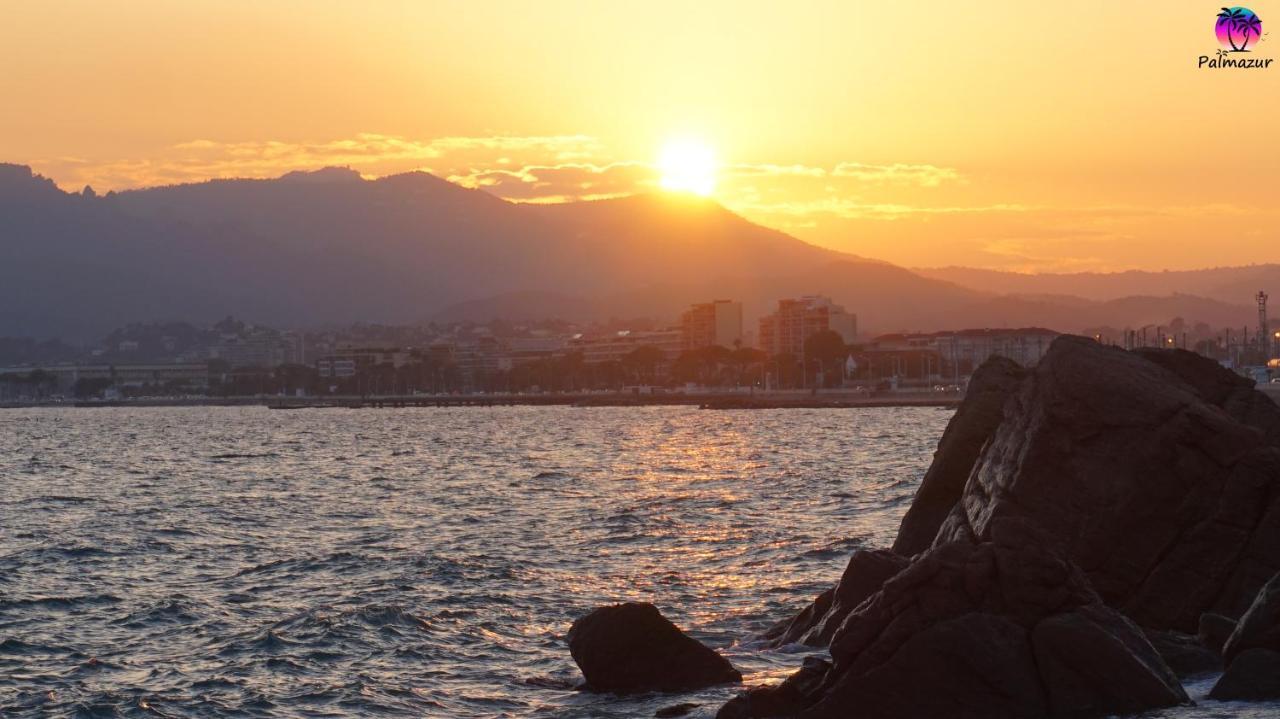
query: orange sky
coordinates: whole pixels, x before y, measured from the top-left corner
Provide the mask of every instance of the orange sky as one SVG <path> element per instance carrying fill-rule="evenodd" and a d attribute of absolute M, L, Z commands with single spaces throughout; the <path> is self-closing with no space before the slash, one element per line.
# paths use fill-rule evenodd
<path fill-rule="evenodd" d="M 512 199 L 541 201 L 628 193 L 656 187 L 654 160 L 668 138 L 693 136 L 712 146 L 723 165 L 715 197 L 748 217 L 827 246 L 912 266 L 957 264 L 1030 270 L 1184 268 L 1280 260 L 1280 136 L 1280 63 L 1263 71 L 1197 70 L 1197 56 L 1214 54 L 1216 4 L 1189 1 L 984 4 L 938 0 L 912 2 L 687 2 L 633 4 L 592 2 L 327 2 L 196 0 L 117 3 L 46 1 L 8 4 L 0 30 L 0 160 L 28 164 L 70 190 L 89 183 L 99 190 L 231 176 L 268 176 L 337 163 L 373 176 L 422 168 Z M 1267 32 L 1251 55 L 1280 58 L 1269 29 L 1280 26 L 1280 4 L 1252 4 Z"/>

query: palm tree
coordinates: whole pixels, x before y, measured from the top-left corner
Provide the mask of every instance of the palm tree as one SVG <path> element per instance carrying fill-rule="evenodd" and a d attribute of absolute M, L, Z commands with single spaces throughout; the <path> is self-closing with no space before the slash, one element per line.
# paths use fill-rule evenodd
<path fill-rule="evenodd" d="M 1221 12 L 1217 15 L 1218 19 L 1216 27 L 1220 29 L 1225 25 L 1227 37 L 1233 51 L 1241 51 L 1236 45 L 1233 32 L 1236 28 L 1239 21 L 1243 16 L 1243 8 L 1229 8 L 1223 7 Z"/>
<path fill-rule="evenodd" d="M 1243 36 L 1243 43 L 1240 49 L 1242 51 L 1246 51 L 1251 38 L 1251 33 L 1255 38 L 1261 35 L 1261 22 L 1257 15 L 1251 13 L 1247 16 L 1243 16 L 1236 20 L 1235 25 L 1236 29 L 1240 31 Z"/>

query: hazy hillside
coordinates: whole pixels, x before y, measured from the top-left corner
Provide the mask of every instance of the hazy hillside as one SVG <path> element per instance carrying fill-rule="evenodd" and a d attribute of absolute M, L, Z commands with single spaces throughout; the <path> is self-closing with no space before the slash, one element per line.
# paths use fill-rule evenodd
<path fill-rule="evenodd" d="M 1038 297 L 977 295 L 927 283 L 923 278 L 885 276 L 906 271 L 890 266 L 883 274 L 857 263 L 837 263 L 817 272 L 795 277 L 716 281 L 704 286 L 658 286 L 599 296 L 585 296 L 556 293 L 509 293 L 450 306 L 433 317 L 442 320 L 529 319 L 552 316 L 578 321 L 645 316 L 673 317 L 688 304 L 710 296 L 746 298 L 744 309 L 751 330 L 757 317 L 772 309 L 776 298 L 815 292 L 826 293 L 860 315 L 860 327 L 869 334 L 897 331 L 926 331 L 972 327 L 1010 327 L 1043 326 L 1070 333 L 1107 325 L 1118 328 L 1165 325 L 1178 316 L 1191 323 L 1203 321 L 1215 327 L 1240 327 L 1253 321 L 1253 308 L 1187 295 L 1162 297 L 1136 296 L 1101 302 L 1068 296 Z M 649 308 L 650 312 L 638 312 L 636 308 Z"/>
<path fill-rule="evenodd" d="M 1137 295 L 1164 296 L 1179 293 L 1199 296 L 1237 305 L 1250 305 L 1258 289 L 1280 292 L 1280 264 L 1261 264 L 1247 266 L 1181 271 L 1131 271 L 1111 273 L 1029 274 L 960 267 L 930 268 L 916 268 L 912 271 L 924 276 L 948 281 L 983 292 L 1024 295 L 1067 294 L 1102 301 Z"/>
<path fill-rule="evenodd" d="M 104 197 L 65 193 L 23 167 L 9 165 L 0 174 L 0 208 L 4 211 L 3 239 L 12 259 L 2 268 L 0 334 L 91 336 L 128 321 L 170 318 L 208 320 L 232 313 L 266 323 L 299 325 L 366 320 L 408 322 L 430 317 L 454 305 L 506 294 L 503 314 L 569 315 L 599 305 L 608 313 L 673 317 L 687 303 L 717 295 L 740 297 L 759 310 L 781 295 L 825 290 L 895 323 L 921 314 L 894 299 L 894 293 L 916 288 L 937 301 L 964 302 L 977 294 L 884 264 L 826 250 L 747 221 L 712 202 L 689 197 L 658 195 L 549 207 L 518 205 L 417 172 L 368 181 L 342 168 L 288 175 L 274 180 L 226 180 L 132 191 Z M 551 292 L 574 300 L 550 304 L 529 300 Z"/>
<path fill-rule="evenodd" d="M 1248 306 L 1141 289 L 1115 296 L 1149 295 L 1105 303 L 1080 298 L 1087 288 L 1050 275 L 1043 284 L 996 272 L 984 287 L 985 275 L 957 270 L 955 283 L 938 270 L 930 277 L 892 265 L 824 249 L 745 220 L 711 201 L 673 195 L 643 195 L 614 200 L 546 206 L 518 205 L 417 172 L 369 181 L 344 168 L 292 174 L 273 180 L 223 180 L 98 196 L 64 192 L 23 166 L 0 165 L 0 242 L 7 260 L 0 264 L 0 334 L 91 339 L 127 322 L 172 319 L 210 321 L 231 314 L 278 326 L 310 326 L 357 321 L 414 322 L 426 319 L 559 318 L 577 320 L 648 317 L 671 321 L 690 303 L 723 297 L 743 300 L 749 324 L 782 297 L 823 292 L 857 313 L 866 332 L 1037 324 L 1068 331 L 1099 325 L 1163 323 L 1174 317 L 1235 326 L 1251 321 Z M 1224 285 L 1239 278 L 1229 274 L 1215 277 Z"/>

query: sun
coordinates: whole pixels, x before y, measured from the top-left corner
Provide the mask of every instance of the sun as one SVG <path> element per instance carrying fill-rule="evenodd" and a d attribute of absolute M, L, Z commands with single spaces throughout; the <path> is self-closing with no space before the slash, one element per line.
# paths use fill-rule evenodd
<path fill-rule="evenodd" d="M 657 166 L 661 174 L 660 184 L 664 189 L 692 193 L 702 196 L 709 196 L 714 191 L 716 183 L 717 165 L 714 151 L 705 143 L 695 139 L 683 138 L 669 141 L 662 149 L 658 159 Z"/>

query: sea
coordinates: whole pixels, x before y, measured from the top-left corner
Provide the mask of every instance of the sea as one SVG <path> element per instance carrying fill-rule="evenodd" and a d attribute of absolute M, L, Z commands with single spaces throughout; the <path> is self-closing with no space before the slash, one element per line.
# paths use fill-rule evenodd
<path fill-rule="evenodd" d="M 952 411 L 939 408 L 798 409 L 719 411 L 680 407 L 537 407 L 272 410 L 258 407 L 0 409 L 0 715 L 6 717 L 647 717 L 672 704 L 695 704 L 690 717 L 708 717 L 740 688 L 622 697 L 578 691 L 581 677 L 564 640 L 571 621 L 600 605 L 627 600 L 648 600 L 691 635 L 724 653 L 753 684 L 782 680 L 813 649 L 765 649 L 754 637 L 834 583 L 854 548 L 889 546 Z M 1224 704 L 1203 700 L 1212 676 L 1187 684 L 1199 705 L 1148 714 L 1183 719 L 1280 716 L 1280 705 Z"/>

